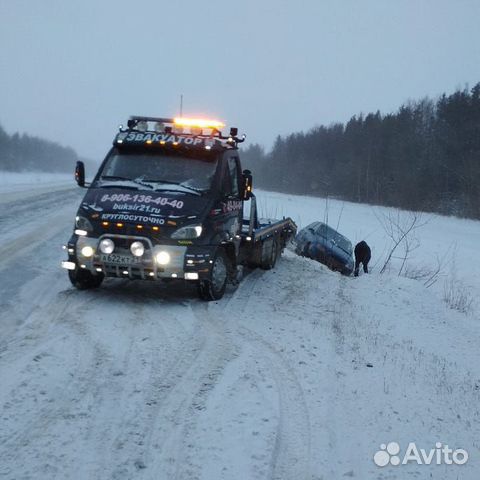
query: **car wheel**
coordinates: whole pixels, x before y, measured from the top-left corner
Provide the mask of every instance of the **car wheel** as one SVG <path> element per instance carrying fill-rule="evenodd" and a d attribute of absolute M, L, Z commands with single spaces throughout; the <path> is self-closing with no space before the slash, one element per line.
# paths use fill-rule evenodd
<path fill-rule="evenodd" d="M 273 238 L 271 249 L 268 256 L 262 264 L 261 267 L 262 269 L 267 270 L 273 269 L 275 265 L 278 258 L 279 253 L 279 249 L 277 240 Z"/>
<path fill-rule="evenodd" d="M 218 300 L 222 298 L 225 292 L 228 276 L 228 260 L 223 250 L 219 250 L 213 262 L 213 263 L 209 280 L 203 280 L 198 282 L 198 292 L 199 296 L 202 300 L 209 301 Z"/>

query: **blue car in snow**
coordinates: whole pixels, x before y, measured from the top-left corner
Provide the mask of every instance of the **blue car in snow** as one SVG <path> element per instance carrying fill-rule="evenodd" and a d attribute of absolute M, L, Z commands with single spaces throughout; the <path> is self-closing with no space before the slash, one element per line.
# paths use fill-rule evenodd
<path fill-rule="evenodd" d="M 295 250 L 298 255 L 313 259 L 325 265 L 332 270 L 337 271 L 345 275 L 350 275 L 354 269 L 353 248 L 351 243 L 348 239 L 326 224 L 321 222 L 314 222 L 298 232 L 295 240 L 296 246 Z"/>

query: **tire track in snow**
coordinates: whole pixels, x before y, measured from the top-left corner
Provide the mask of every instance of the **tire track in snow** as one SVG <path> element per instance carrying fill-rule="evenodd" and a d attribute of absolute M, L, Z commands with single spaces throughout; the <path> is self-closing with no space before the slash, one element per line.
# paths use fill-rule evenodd
<path fill-rule="evenodd" d="M 298 479 L 306 480 L 310 478 L 310 420 L 303 390 L 293 370 L 285 359 L 275 346 L 263 337 L 245 326 L 242 322 L 242 316 L 237 315 L 228 322 L 232 328 L 236 343 L 240 345 L 246 342 L 256 353 L 256 358 L 263 361 L 262 367 L 269 371 L 276 385 L 279 402 L 280 416 L 275 442 L 272 452 L 270 476 L 273 480 Z M 258 281 L 265 275 L 270 274 L 256 269 L 246 277 L 238 290 L 231 295 L 227 302 L 208 309 L 209 313 L 215 313 L 218 322 L 225 322 L 221 313 L 225 311 L 234 312 L 241 312 L 245 315 L 252 300 L 258 300 L 254 293 Z"/>
<path fill-rule="evenodd" d="M 72 209 L 70 205 L 57 210 L 54 214 L 48 215 L 42 215 L 42 222 L 39 226 L 37 222 L 35 223 L 36 227 L 32 228 L 24 228 L 13 230 L 7 238 L 2 239 L 3 246 L 0 249 L 0 271 L 6 267 L 14 260 L 21 256 L 26 254 L 31 251 L 40 244 L 51 240 L 58 237 L 61 232 L 65 230 L 65 227 L 71 219 Z M 67 238 L 63 239 L 64 243 Z"/>
<path fill-rule="evenodd" d="M 195 460 L 191 455 L 190 451 L 193 446 L 188 439 L 198 416 L 205 408 L 205 404 L 209 395 L 221 376 L 227 363 L 237 355 L 235 347 L 222 328 L 212 322 L 203 312 L 206 305 L 196 300 L 192 305 L 192 312 L 196 318 L 196 331 L 193 335 L 201 335 L 204 341 L 189 363 L 187 368 L 183 367 L 179 372 L 178 368 L 169 374 L 169 379 L 172 386 L 167 396 L 159 401 L 158 415 L 156 419 L 157 425 L 162 423 L 154 443 L 152 438 L 151 442 L 155 448 L 151 449 L 147 458 L 147 465 L 152 466 L 154 472 L 162 471 L 166 479 L 179 479 L 196 478 L 195 473 L 199 466 L 195 464 Z M 153 454 L 156 449 L 158 453 L 156 459 Z"/>
<path fill-rule="evenodd" d="M 35 196 L 27 200 L 11 202 L 2 205 L 3 214 L 0 218 L 0 269 L 4 269 L 13 260 L 23 254 L 24 255 L 43 242 L 51 240 L 59 235 L 61 231 L 73 226 L 74 215 L 82 193 L 72 189 L 64 191 L 55 190 L 51 192 Z M 68 237 L 60 241 L 65 242 Z"/>
<path fill-rule="evenodd" d="M 277 351 L 275 347 L 263 338 L 245 327 L 241 327 L 240 334 L 251 344 L 255 345 L 259 358 L 263 358 L 274 379 L 279 397 L 280 417 L 274 449 L 272 455 L 271 468 L 271 478 L 275 480 L 291 479 L 311 479 L 309 462 L 310 456 L 310 420 L 303 390 L 295 374 L 281 354 Z"/>
<path fill-rule="evenodd" d="M 49 314 L 51 328 L 36 334 L 41 350 L 54 350 L 59 335 L 49 338 L 49 331 L 61 325 L 67 329 L 61 332 L 75 348 L 69 350 L 66 369 L 76 374 L 68 385 L 54 378 L 56 396 L 53 402 L 33 413 L 22 403 L 18 406 L 19 395 L 14 394 L 15 414 L 24 416 L 27 421 L 11 421 L 17 430 L 4 448 L 14 456 L 4 457 L 9 465 L 19 464 L 27 453 L 38 460 L 26 462 L 41 469 L 45 468 L 58 473 L 65 478 L 103 478 L 109 470 L 113 478 L 129 478 L 146 464 L 145 459 L 152 450 L 158 450 L 151 440 L 154 435 L 155 421 L 168 396 L 168 389 L 194 365 L 206 337 L 198 331 L 186 332 L 178 321 L 169 322 L 169 328 L 162 328 L 161 318 L 154 322 L 155 314 L 164 306 L 142 294 L 138 296 L 121 293 L 116 294 L 115 289 L 102 288 L 95 292 L 78 292 L 72 289 L 67 312 L 56 303 L 49 308 L 59 308 L 53 317 Z M 47 442 L 57 446 L 63 452 L 75 449 L 62 460 L 52 453 L 48 464 L 40 463 L 40 452 Z M 122 325 L 121 329 L 113 328 L 102 337 L 101 323 L 108 327 L 112 321 Z M 137 348 L 145 344 L 141 337 L 150 337 L 151 348 Z M 21 373 L 20 377 L 31 383 L 31 373 Z M 25 385 L 29 394 L 38 389 Z M 185 309 L 176 305 L 171 307 L 182 313 Z M 33 349 L 29 348 L 26 356 L 31 357 Z M 105 310 L 111 313 L 105 317 Z"/>
<path fill-rule="evenodd" d="M 2 417 L 4 421 L 2 430 L 0 455 L 5 470 L 10 465 L 16 465 L 16 475 L 20 476 L 21 467 L 26 468 L 25 475 L 35 475 L 36 466 L 40 469 L 55 470 L 56 451 L 52 451 L 48 458 L 41 458 L 47 444 L 55 443 L 57 439 L 53 432 L 58 425 L 68 423 L 72 418 L 72 411 L 78 401 L 89 393 L 85 386 L 95 377 L 95 370 L 85 345 L 80 341 L 69 342 L 68 333 L 58 323 L 66 310 L 62 306 L 53 318 L 52 327 L 41 338 L 45 341 L 33 350 L 28 350 L 26 358 L 18 364 L 9 364 L 9 369 L 14 369 L 14 374 L 2 375 L 2 378 L 16 377 L 11 381 L 2 405 Z M 69 304 L 70 317 L 82 306 Z M 47 379 L 54 371 L 55 383 L 49 383 Z M 38 459 L 41 465 L 36 465 L 31 459 Z M 61 355 L 67 351 L 68 355 Z M 28 457 L 30 461 L 24 461 Z"/>
<path fill-rule="evenodd" d="M 178 305 L 158 298 L 158 285 L 140 286 L 124 282 L 115 282 L 94 292 L 75 292 L 76 297 L 90 299 L 85 302 L 88 306 L 79 320 L 71 323 L 75 338 L 80 338 L 98 352 L 91 362 L 96 374 L 82 386 L 89 394 L 84 398 L 82 408 L 89 413 L 78 425 L 79 438 L 75 441 L 76 452 L 68 477 L 93 478 L 131 478 L 140 471 L 152 474 L 151 463 L 147 458 L 151 451 L 158 450 L 155 443 L 156 419 L 172 385 L 195 362 L 196 354 L 206 339 L 196 331 L 187 331 L 176 317 L 187 313 L 190 305 Z M 164 311 L 174 317 L 167 320 L 158 314 Z"/>
<path fill-rule="evenodd" d="M 77 459 L 80 466 L 76 471 L 72 469 L 71 475 L 75 473 L 81 478 L 103 478 L 109 470 L 121 464 L 115 453 L 123 454 L 124 460 L 129 451 L 123 450 L 124 443 L 134 445 L 137 440 L 137 431 L 133 431 L 132 407 L 140 404 L 145 407 L 141 393 L 145 387 L 144 379 L 156 363 L 152 360 L 148 368 L 146 359 L 147 355 L 145 344 L 146 339 L 151 337 L 152 325 L 144 320 L 141 304 L 130 303 L 130 298 L 122 304 L 107 301 L 109 297 L 102 292 L 100 300 L 96 298 L 91 308 L 87 309 L 83 319 L 75 325 L 75 332 L 80 336 L 100 354 L 94 357 L 96 374 L 86 386 L 89 394 L 83 408 L 90 411 L 86 421 L 78 427 L 80 439 L 76 441 L 81 448 Z M 157 348 L 166 347 L 160 340 Z M 97 303 L 102 303 L 102 309 L 98 309 Z M 105 333 L 105 326 L 111 331 Z M 125 439 L 120 438 L 125 432 Z M 111 338 L 117 339 L 111 342 Z"/>
<path fill-rule="evenodd" d="M 39 191 L 34 189 L 28 198 L 17 199 L 17 197 L 22 196 L 23 192 L 17 192 L 11 197 L 15 199 L 11 201 L 4 201 L 10 194 L 0 194 L 0 203 L 3 213 L 0 219 L 0 233 L 7 227 L 13 227 L 17 225 L 20 218 L 23 222 L 35 221 L 39 218 L 38 213 L 41 214 L 63 206 L 71 201 L 73 206 L 77 206 L 73 202 L 80 201 L 81 195 L 84 193 L 73 187 L 60 189 L 53 187 L 48 191 Z"/>
<path fill-rule="evenodd" d="M 194 368 L 205 347 L 206 339 L 203 333 L 196 328 L 191 332 L 182 331 L 177 319 L 167 325 L 159 325 L 170 346 L 169 350 L 160 354 L 160 350 L 156 345 L 143 360 L 144 366 L 150 362 L 150 370 L 146 379 L 139 383 L 132 393 L 136 393 L 135 400 L 127 416 L 123 418 L 121 427 L 115 437 L 111 465 L 117 465 L 113 473 L 113 478 L 129 478 L 137 470 L 144 470 L 147 476 L 152 475 L 155 470 L 156 457 L 161 454 L 163 445 L 175 429 L 178 421 L 177 416 L 181 417 L 180 408 L 185 397 L 178 394 L 179 386 L 189 371 Z M 152 312 L 144 308 L 143 311 L 146 318 L 151 318 Z M 157 338 L 159 333 L 157 329 L 153 338 Z M 152 324 L 152 329 L 156 329 L 157 325 Z M 165 469 L 160 467 L 160 472 Z M 135 374 L 134 368 L 131 374 Z"/>
<path fill-rule="evenodd" d="M 49 338 L 49 331 L 52 331 L 52 335 L 55 335 L 55 328 L 67 309 L 70 295 L 70 291 L 64 291 L 59 294 L 60 297 L 58 301 L 53 303 L 48 303 L 39 307 L 30 309 L 22 325 L 19 326 L 13 337 L 5 337 L 0 343 L 0 359 L 4 362 L 11 364 L 23 360 L 26 355 L 31 356 L 37 351 L 42 349 L 45 338 Z M 5 382 L 2 382 L 2 389 L 6 387 Z M 71 307 L 75 310 L 75 305 Z"/>

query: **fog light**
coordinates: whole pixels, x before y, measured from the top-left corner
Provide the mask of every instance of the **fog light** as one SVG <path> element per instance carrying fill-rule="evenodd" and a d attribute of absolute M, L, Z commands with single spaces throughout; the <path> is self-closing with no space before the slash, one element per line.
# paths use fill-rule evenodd
<path fill-rule="evenodd" d="M 83 256 L 88 258 L 93 256 L 94 252 L 94 249 L 90 246 L 87 245 L 87 246 L 82 247 L 81 252 L 81 253 Z"/>
<path fill-rule="evenodd" d="M 170 256 L 168 252 L 162 251 L 155 255 L 155 259 L 158 264 L 161 265 L 167 265 L 170 261 Z"/>
<path fill-rule="evenodd" d="M 131 244 L 130 249 L 132 254 L 137 257 L 140 257 L 144 254 L 145 250 L 143 243 L 139 241 L 136 241 Z"/>
<path fill-rule="evenodd" d="M 105 254 L 111 254 L 114 250 L 115 246 L 114 242 L 110 239 L 103 239 L 102 241 L 101 239 L 100 245 L 99 247 L 101 252 Z"/>

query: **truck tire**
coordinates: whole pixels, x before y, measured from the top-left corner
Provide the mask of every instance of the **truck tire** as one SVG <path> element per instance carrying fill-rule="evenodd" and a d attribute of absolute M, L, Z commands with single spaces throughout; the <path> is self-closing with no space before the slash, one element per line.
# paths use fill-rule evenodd
<path fill-rule="evenodd" d="M 279 250 L 278 239 L 274 238 L 271 245 L 271 249 L 267 257 L 263 260 L 261 264 L 261 268 L 265 270 L 269 270 L 274 268 L 279 255 Z"/>
<path fill-rule="evenodd" d="M 69 278 L 73 286 L 80 290 L 84 290 L 89 289 L 98 288 L 101 284 L 104 278 L 104 274 L 94 275 L 87 270 L 77 268 L 74 270 L 69 270 L 68 273 Z"/>
<path fill-rule="evenodd" d="M 228 260 L 226 255 L 223 250 L 219 250 L 214 258 L 211 273 L 210 279 L 199 281 L 198 286 L 198 294 L 201 299 L 207 301 L 212 301 L 221 299 L 224 295 L 228 278 Z"/>

